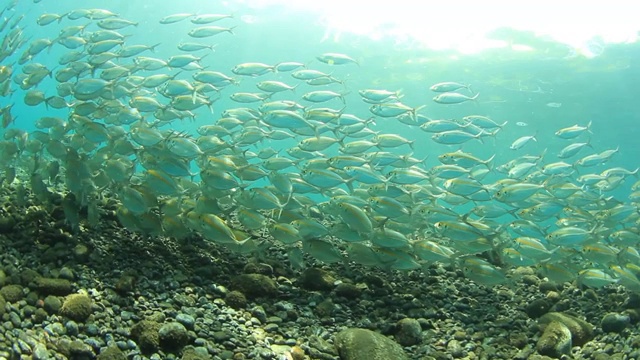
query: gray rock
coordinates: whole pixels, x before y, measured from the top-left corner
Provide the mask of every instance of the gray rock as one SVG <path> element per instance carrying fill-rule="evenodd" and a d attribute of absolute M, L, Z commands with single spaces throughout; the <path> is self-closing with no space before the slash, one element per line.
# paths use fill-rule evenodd
<path fill-rule="evenodd" d="M 33 360 L 47 360 L 51 358 L 51 356 L 48 350 L 44 344 L 40 343 L 38 343 L 34 348 L 32 354 Z"/>
<path fill-rule="evenodd" d="M 168 350 L 179 350 L 187 344 L 189 340 L 188 332 L 184 325 L 180 323 L 176 322 L 171 322 L 165 324 L 161 326 L 158 332 L 159 338 L 159 342 L 160 346 Z"/>
<path fill-rule="evenodd" d="M 453 339 L 448 342 L 447 347 L 447 353 L 452 355 L 455 358 L 462 358 L 464 355 L 464 350 L 461 344 L 458 340 Z"/>
<path fill-rule="evenodd" d="M 422 341 L 422 329 L 420 323 L 415 319 L 409 318 L 405 318 L 397 322 L 396 326 L 396 330 L 395 337 L 397 342 L 404 346 L 410 346 L 418 344 Z"/>
<path fill-rule="evenodd" d="M 85 333 L 90 336 L 95 336 L 99 334 L 99 329 L 97 325 L 93 324 L 88 324 L 85 328 Z"/>
<path fill-rule="evenodd" d="M 386 360 L 390 359 L 399 360 L 404 360 L 408 359 L 401 346 L 397 343 L 383 335 L 366 329 L 351 328 L 343 330 L 336 335 L 335 340 L 335 346 L 341 360 Z"/>
<path fill-rule="evenodd" d="M 252 315 L 263 323 L 266 323 L 267 319 L 267 316 L 265 311 L 263 307 L 258 305 L 259 306 L 256 306 L 251 309 L 251 313 Z"/>
<path fill-rule="evenodd" d="M 601 321 L 601 326 L 604 332 L 614 332 L 618 333 L 624 330 L 630 323 L 630 318 L 627 314 L 611 313 L 607 313 Z"/>
<path fill-rule="evenodd" d="M 578 318 L 564 313 L 556 312 L 550 312 L 545 314 L 539 318 L 538 323 L 543 327 L 551 322 L 556 321 L 563 323 L 570 331 L 572 335 L 572 342 L 574 346 L 581 346 L 593 338 L 593 326 L 584 320 Z"/>
<path fill-rule="evenodd" d="M 45 326 L 44 330 L 50 335 L 54 336 L 59 335 L 64 335 L 66 330 L 64 326 L 60 323 L 59 322 L 55 322 Z"/>
<path fill-rule="evenodd" d="M 176 316 L 176 321 L 180 323 L 186 327 L 187 329 L 192 330 L 194 329 L 195 322 L 195 318 L 193 316 L 186 314 L 181 313 Z"/>
<path fill-rule="evenodd" d="M 58 313 L 58 312 L 62 306 L 62 301 L 59 297 L 51 295 L 45 297 L 44 302 L 44 309 L 50 314 L 54 314 Z"/>
<path fill-rule="evenodd" d="M 68 335 L 72 336 L 76 336 L 78 334 L 79 330 L 78 324 L 74 321 L 67 321 L 65 324 L 65 328 Z"/>
<path fill-rule="evenodd" d="M 536 346 L 539 354 L 548 356 L 558 358 L 565 354 L 569 354 L 572 346 L 572 334 L 569 328 L 564 324 L 558 321 L 553 321 L 547 325 Z"/>
<path fill-rule="evenodd" d="M 529 317 L 534 319 L 539 317 L 543 315 L 548 312 L 552 305 L 551 302 L 544 298 L 540 298 L 532 301 L 525 306 L 525 311 Z"/>

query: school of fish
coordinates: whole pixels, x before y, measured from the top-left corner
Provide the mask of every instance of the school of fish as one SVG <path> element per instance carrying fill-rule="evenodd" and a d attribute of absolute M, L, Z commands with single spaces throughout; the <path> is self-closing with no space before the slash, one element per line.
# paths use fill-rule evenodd
<path fill-rule="evenodd" d="M 138 24 L 106 9 L 77 9 L 65 14 L 45 13 L 34 20 L 12 11 L 15 1 L 0 12 L 0 109 L 4 130 L 0 148 L 0 174 L 3 187 L 13 186 L 19 199 L 31 196 L 45 206 L 62 208 L 68 224 L 75 232 L 99 225 L 105 201 L 116 201 L 116 215 L 122 225 L 133 232 L 182 238 L 193 233 L 239 252 L 255 255 L 278 243 L 286 249 L 292 266 L 302 268 L 307 256 L 326 263 L 349 262 L 395 270 L 416 270 L 437 262 L 456 266 L 469 279 L 488 286 L 512 282 L 507 270 L 521 266 L 535 266 L 548 279 L 559 282 L 575 281 L 590 288 L 619 283 L 631 291 L 640 291 L 639 215 L 640 187 L 636 170 L 606 166 L 619 149 L 596 149 L 591 144 L 591 122 L 556 130 L 554 141 L 567 144 L 560 152 L 525 155 L 519 150 L 538 139 L 535 133 L 495 149 L 513 154 L 511 161 L 496 165 L 494 157 L 482 158 L 464 150 L 466 142 L 495 138 L 508 123 L 471 113 L 461 119 L 429 119 L 423 105 L 414 106 L 403 103 L 398 89 L 349 89 L 343 80 L 319 69 L 335 66 L 358 68 L 359 62 L 344 53 L 319 53 L 316 59 L 284 59 L 274 65 L 258 62 L 236 64 L 233 68 L 219 68 L 206 57 L 213 51 L 212 37 L 233 36 L 236 26 L 247 26 L 228 14 L 172 14 L 158 20 L 157 27 L 191 21 L 190 41 L 177 44 L 131 44 L 127 36 Z M 454 106 L 479 99 L 467 84 L 444 82 L 430 86 L 435 97 L 424 94 L 429 106 Z M 425 160 L 413 157 L 413 149 L 428 141 L 451 146 L 450 152 L 435 154 L 440 164 L 427 168 Z M 31 117 L 11 109 L 18 100 L 30 107 L 67 111 L 67 117 Z M 171 130 L 173 123 L 202 116 L 215 119 L 192 134 Z M 417 139 L 372 130 L 379 120 L 415 129 Z M 61 26 L 49 39 L 24 37 L 24 26 Z M 351 114 L 346 92 L 357 93 L 370 108 L 367 114 Z M 626 181 L 635 181 L 628 199 L 616 199 L 608 194 Z M 53 69 L 40 62 L 52 48 L 64 52 Z M 176 46 L 175 55 L 168 58 L 152 57 L 155 47 Z M 218 110 L 212 118 L 214 103 L 223 96 L 238 105 Z M 234 92 L 234 84 L 255 84 L 255 92 Z M 282 151 L 263 145 L 267 139 L 274 144 L 294 144 Z M 34 122 L 37 131 L 20 130 L 20 122 Z M 316 88 L 299 96 L 294 90 L 300 85 Z M 55 88 L 40 86 L 44 79 L 55 81 Z M 290 74 L 288 81 L 273 80 L 274 75 Z M 465 205 L 470 211 L 455 211 Z"/>

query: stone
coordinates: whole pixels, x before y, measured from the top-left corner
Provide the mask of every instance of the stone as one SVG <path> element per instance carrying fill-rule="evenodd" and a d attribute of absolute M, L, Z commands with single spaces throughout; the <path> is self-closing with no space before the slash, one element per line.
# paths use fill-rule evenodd
<path fill-rule="evenodd" d="M 202 354 L 196 350 L 193 346 L 188 346 L 183 350 L 181 360 L 207 360 L 211 358 L 206 354 Z"/>
<path fill-rule="evenodd" d="M 454 357 L 455 358 L 460 358 L 464 356 L 464 350 L 461 344 L 458 340 L 452 339 L 447 344 L 447 353 Z"/>
<path fill-rule="evenodd" d="M 109 346 L 97 356 L 97 360 L 126 360 L 127 358 L 123 351 L 121 350 L 116 346 Z"/>
<path fill-rule="evenodd" d="M 532 301 L 525 306 L 525 311 L 530 318 L 534 319 L 538 318 L 548 312 L 552 305 L 552 303 L 546 299 L 540 298 Z"/>
<path fill-rule="evenodd" d="M 330 291 L 335 287 L 335 283 L 336 279 L 328 272 L 322 269 L 316 268 L 307 268 L 302 274 L 300 278 L 301 284 L 302 287 L 308 290 L 317 291 Z"/>
<path fill-rule="evenodd" d="M 72 284 L 70 280 L 59 278 L 49 278 L 39 277 L 35 279 L 35 289 L 42 295 L 52 295 L 65 296 L 71 294 L 73 291 Z"/>
<path fill-rule="evenodd" d="M 75 279 L 75 275 L 72 269 L 68 267 L 65 266 L 60 269 L 59 276 L 61 279 L 65 279 L 71 281 L 72 281 Z"/>
<path fill-rule="evenodd" d="M 246 297 L 250 298 L 271 297 L 275 297 L 278 293 L 277 287 L 274 280 L 265 275 L 259 274 L 242 274 L 232 278 L 231 288 L 242 292 Z"/>
<path fill-rule="evenodd" d="M 131 336 L 136 342 L 139 347 L 144 354 L 150 354 L 154 353 L 158 350 L 159 346 L 159 335 L 160 323 L 150 320 L 142 320 L 134 325 L 131 329 Z"/>
<path fill-rule="evenodd" d="M 0 217 L 0 233 L 8 233 L 12 231 L 12 230 L 15 226 L 17 222 L 15 218 L 12 216 L 4 216 Z"/>
<path fill-rule="evenodd" d="M 135 286 L 136 282 L 136 277 L 133 276 L 128 274 L 123 274 L 116 283 L 115 286 L 115 290 L 120 294 L 126 294 L 134 291 Z"/>
<path fill-rule="evenodd" d="M 43 308 L 50 314 L 55 314 L 59 312 L 62 306 L 62 302 L 60 298 L 56 296 L 50 295 L 46 297 L 45 298 L 43 302 Z"/>
<path fill-rule="evenodd" d="M 195 318 L 192 316 L 187 314 L 181 313 L 176 316 L 176 321 L 181 324 L 186 328 L 189 330 L 193 330 L 195 325 Z"/>
<path fill-rule="evenodd" d="M 75 340 L 71 342 L 69 349 L 70 358 L 75 359 L 91 359 L 95 357 L 93 350 L 89 345 L 80 340 Z"/>
<path fill-rule="evenodd" d="M 7 302 L 14 303 L 19 301 L 24 298 L 23 287 L 19 285 L 15 284 L 9 284 L 11 285 L 6 285 L 0 288 L 0 296 L 4 298 Z"/>
<path fill-rule="evenodd" d="M 238 291 L 229 291 L 225 296 L 225 303 L 232 308 L 237 310 L 240 309 L 245 308 L 247 304 L 247 300 L 245 295 L 242 292 Z"/>
<path fill-rule="evenodd" d="M 182 349 L 189 341 L 189 337 L 188 332 L 184 325 L 178 322 L 171 322 L 164 324 L 160 327 L 158 332 L 159 338 L 159 343 L 162 348 L 171 351 L 178 351 Z"/>
<path fill-rule="evenodd" d="M 60 314 L 78 322 L 83 322 L 87 320 L 92 313 L 92 302 L 90 297 L 84 294 L 71 294 L 66 297 L 60 309 Z"/>
<path fill-rule="evenodd" d="M 584 320 L 578 318 L 564 313 L 556 312 L 549 312 L 538 319 L 538 324 L 543 327 L 548 324 L 554 321 L 557 321 L 565 325 L 571 331 L 573 346 L 581 346 L 593 338 L 593 334 L 594 326 Z"/>
<path fill-rule="evenodd" d="M 362 291 L 359 287 L 353 284 L 349 283 L 341 283 L 337 285 L 335 289 L 335 293 L 337 296 L 344 297 L 349 299 L 353 299 L 357 298 L 361 295 Z"/>
<path fill-rule="evenodd" d="M 39 343 L 37 343 L 33 350 L 32 355 L 33 360 L 47 360 L 51 358 L 51 355 L 45 344 Z"/>
<path fill-rule="evenodd" d="M 631 320 L 629 315 L 625 314 L 613 313 L 607 313 L 601 321 L 601 327 L 604 332 L 613 332 L 618 333 L 624 330 L 629 325 Z"/>
<path fill-rule="evenodd" d="M 398 321 L 396 325 L 396 329 L 395 336 L 396 341 L 403 346 L 410 346 L 418 344 L 422 341 L 422 329 L 420 324 L 417 319 L 409 318 L 405 318 Z"/>
<path fill-rule="evenodd" d="M 536 348 L 539 354 L 549 356 L 555 358 L 560 358 L 562 355 L 569 354 L 572 346 L 572 334 L 569 328 L 559 321 L 553 321 L 546 326 L 544 331 L 537 343 Z"/>
<path fill-rule="evenodd" d="M 334 343 L 341 360 L 387 360 L 391 359 L 398 360 L 406 360 L 409 358 L 400 345 L 384 335 L 369 330 L 356 328 L 350 328 L 340 331 L 335 337 Z"/>

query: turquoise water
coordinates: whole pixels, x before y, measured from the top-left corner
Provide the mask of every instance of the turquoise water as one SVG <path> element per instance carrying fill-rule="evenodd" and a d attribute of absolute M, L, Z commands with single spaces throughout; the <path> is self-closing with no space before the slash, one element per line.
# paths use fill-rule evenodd
<path fill-rule="evenodd" d="M 245 106 L 257 108 L 261 103 L 240 104 L 230 99 L 230 95 L 237 92 L 256 92 L 257 81 L 276 80 L 297 86 L 294 92 L 285 91 L 273 95 L 270 100 L 294 100 L 306 106 L 329 107 L 366 119 L 373 115 L 357 91 L 367 89 L 399 90 L 401 103 L 419 109 L 417 113 L 430 119 L 459 119 L 469 115 L 484 115 L 504 126 L 494 135 L 456 145 L 444 145 L 434 142 L 431 134 L 392 118 L 377 117 L 371 129 L 383 134 L 397 134 L 415 142 L 413 151 L 404 145 L 387 151 L 426 160 L 422 167 L 425 171 L 439 164 L 438 155 L 462 149 L 484 160 L 494 155 L 493 168 L 524 155 L 546 154 L 540 165 L 556 162 L 559 151 L 572 142 L 590 142 L 592 147 L 565 161 L 572 163 L 589 154 L 619 148 L 619 152 L 604 164 L 586 168 L 575 166 L 576 171 L 564 181 L 575 183 L 578 176 L 621 166 L 631 171 L 639 167 L 638 124 L 640 111 L 634 79 L 640 78 L 637 63 L 639 44 L 604 44 L 594 39 L 593 49 L 598 55 L 588 59 L 566 45 L 534 36 L 526 31 L 503 29 L 494 32 L 493 37 L 515 44 L 530 46 L 534 51 L 515 51 L 508 48 L 492 49 L 469 55 L 459 54 L 452 50 L 434 51 L 414 41 L 386 36 L 376 40 L 361 35 L 328 33 L 321 19 L 315 14 L 280 6 L 249 7 L 239 2 L 190 1 L 185 4 L 177 2 L 116 1 L 112 2 L 86 1 L 81 4 L 86 8 L 105 8 L 139 25 L 116 30 L 127 36 L 126 44 L 159 45 L 153 53 L 146 52 L 139 55 L 166 59 L 179 54 L 177 43 L 195 41 L 215 46 L 215 51 L 202 50 L 193 54 L 206 57 L 199 62 L 201 66 L 233 76 L 232 69 L 240 63 L 257 62 L 273 65 L 288 61 L 304 63 L 308 68 L 323 71 L 344 82 L 321 87 L 308 85 L 291 77 L 291 72 L 271 72 L 257 77 L 237 76 L 239 84 L 225 87 L 212 105 L 213 114 L 205 106 L 194 111 L 194 119 L 175 120 L 159 129 L 174 129 L 196 137 L 199 126 L 214 124 L 224 110 Z M 84 18 L 76 20 L 63 19 L 45 26 L 36 25 L 36 20 L 43 13 L 65 14 L 79 5 L 74 1 L 44 1 L 36 3 L 21 1 L 4 15 L 25 13 L 21 25 L 26 45 L 4 63 L 15 61 L 31 40 L 42 38 L 53 39 L 65 26 L 89 24 L 85 32 L 96 31 L 95 21 Z M 31 108 L 23 103 L 24 92 L 13 85 L 14 92 L 2 100 L 2 106 L 15 102 L 12 113 L 16 120 L 8 127 L 34 131 L 36 119 L 46 116 L 68 117 L 70 109 L 49 109 L 42 104 Z M 234 28 L 232 33 L 223 33 L 202 39 L 194 39 L 186 34 L 196 26 L 187 19 L 173 24 L 159 24 L 160 18 L 177 13 L 216 13 L 234 15 L 212 25 Z M 471 85 L 471 91 L 461 90 L 464 95 L 480 94 L 476 100 L 453 105 L 438 104 L 431 99 L 437 94 L 428 89 L 434 84 L 452 81 Z M 30 60 L 42 64 L 55 73 L 64 67 L 57 60 L 70 50 L 57 43 Z M 344 104 L 337 99 L 317 104 L 306 102 L 301 98 L 308 91 L 327 89 L 344 94 Z M 637 177 L 628 176 L 620 186 L 610 191 L 595 194 L 627 203 Z M 266 139 L 257 146 L 246 147 L 251 151 L 272 147 L 282 156 L 302 138 L 282 141 Z M 323 53 L 342 53 L 356 60 L 358 64 L 329 65 L 315 59 Z M 590 131 L 570 140 L 558 138 L 554 132 L 576 124 L 583 126 L 590 122 Z M 49 96 L 55 95 L 57 83 L 54 78 L 46 78 L 36 87 Z M 537 140 L 516 151 L 509 147 L 517 138 L 534 135 Z M 622 229 L 637 229 L 637 210 L 624 225 L 614 228 L 600 224 L 610 232 Z M 493 169 L 481 182 L 487 185 L 507 177 Z M 461 216 L 478 203 L 469 202 L 463 205 L 450 205 Z M 326 157 L 340 155 L 338 145 L 322 151 Z M 265 186 L 269 182 L 264 179 L 243 184 L 247 188 Z M 325 194 L 308 195 L 318 203 L 329 200 L 332 196 Z M 180 69 L 162 70 L 141 73 L 144 77 L 156 73 L 177 73 Z M 181 71 L 177 78 L 191 80 L 191 71 Z M 305 167 L 301 165 L 286 172 L 299 172 Z M 393 169 L 378 169 L 383 176 Z M 13 62 L 15 75 L 21 67 Z M 552 224 L 555 219 L 546 219 L 545 223 Z M 501 218 L 505 224 L 513 219 Z M 442 184 L 437 178 L 431 183 Z"/>

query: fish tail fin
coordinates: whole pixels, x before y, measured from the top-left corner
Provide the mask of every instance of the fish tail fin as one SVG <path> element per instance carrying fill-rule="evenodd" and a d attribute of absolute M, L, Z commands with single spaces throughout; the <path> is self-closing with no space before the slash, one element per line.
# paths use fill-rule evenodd
<path fill-rule="evenodd" d="M 482 161 L 482 163 L 487 169 L 492 170 L 493 166 L 493 162 L 496 156 L 496 154 L 493 154 L 490 158 L 484 161 Z"/>

